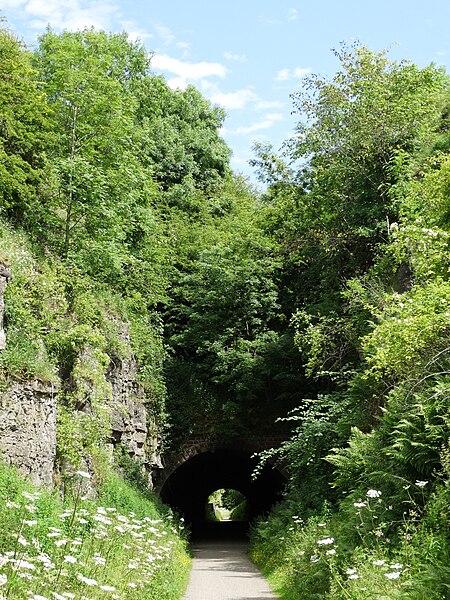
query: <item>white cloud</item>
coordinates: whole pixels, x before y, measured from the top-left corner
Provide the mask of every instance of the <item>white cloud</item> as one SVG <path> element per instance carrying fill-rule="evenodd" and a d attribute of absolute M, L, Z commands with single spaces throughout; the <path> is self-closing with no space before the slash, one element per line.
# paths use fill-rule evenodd
<path fill-rule="evenodd" d="M 285 106 L 285 103 L 281 101 L 273 100 L 275 101 L 268 101 L 260 99 L 256 104 L 256 108 L 262 110 L 266 110 L 270 109 L 281 108 Z"/>
<path fill-rule="evenodd" d="M 188 85 L 188 81 L 184 78 L 180 77 L 175 77 L 167 79 L 167 84 L 172 90 L 176 90 L 178 89 L 182 90 L 186 89 Z"/>
<path fill-rule="evenodd" d="M 25 4 L 26 0 L 3 0 L 2 5 L 2 10 L 11 8 L 13 9 L 18 8 Z"/>
<path fill-rule="evenodd" d="M 258 20 L 264 24 L 269 25 L 281 25 L 284 23 L 280 20 L 273 19 L 264 15 L 259 15 L 258 18 Z"/>
<path fill-rule="evenodd" d="M 284 68 L 279 70 L 275 78 L 276 81 L 286 81 L 292 79 L 300 79 L 311 73 L 311 69 L 309 67 L 305 68 L 301 67 L 297 67 L 293 69 Z"/>
<path fill-rule="evenodd" d="M 41 28 L 49 24 L 55 29 L 79 30 L 89 26 L 105 30 L 119 13 L 119 8 L 114 0 L 3 0 L 1 9 L 15 9 L 19 8 L 30 17 L 30 23 L 33 28 Z"/>
<path fill-rule="evenodd" d="M 257 110 L 266 110 L 284 107 L 284 103 L 276 100 L 272 101 L 262 99 L 252 88 L 242 88 L 233 92 L 223 92 L 216 83 L 204 80 L 201 84 L 202 93 L 212 102 L 219 105 L 228 110 L 239 110 L 244 109 L 250 105 Z"/>
<path fill-rule="evenodd" d="M 256 122 L 249 126 L 239 127 L 231 133 L 240 134 L 247 134 L 262 130 L 271 128 L 274 124 L 280 121 L 284 120 L 284 116 L 279 113 L 271 113 L 267 115 L 261 120 Z"/>
<path fill-rule="evenodd" d="M 290 79 L 290 70 L 286 68 L 279 70 L 275 78 L 278 81 L 285 81 L 289 79 Z"/>
<path fill-rule="evenodd" d="M 247 57 L 243 54 L 240 54 L 234 53 L 230 51 L 225 51 L 223 55 L 225 59 L 231 61 L 236 62 L 243 63 L 247 61 Z"/>
<path fill-rule="evenodd" d="M 158 24 L 154 26 L 157 33 L 162 40 L 165 45 L 170 45 L 175 43 L 176 42 L 176 38 L 172 31 L 167 27 L 163 25 Z"/>
<path fill-rule="evenodd" d="M 131 42 L 135 42 L 139 42 L 137 41 L 143 42 L 154 37 L 153 34 L 144 31 L 139 29 L 133 21 L 123 21 L 121 24 L 124 31 L 126 31 Z"/>
<path fill-rule="evenodd" d="M 208 94 L 208 97 L 211 102 L 218 104 L 227 109 L 233 110 L 245 108 L 248 104 L 255 103 L 259 100 L 259 96 L 254 92 L 246 87 L 235 92 L 220 92 L 218 90 Z"/>
<path fill-rule="evenodd" d="M 288 12 L 288 21 L 290 21 L 290 22 L 298 20 L 299 16 L 299 12 L 297 9 L 293 8 L 291 8 Z"/>
<path fill-rule="evenodd" d="M 168 80 L 168 84 L 173 88 L 185 88 L 189 81 L 199 81 L 205 78 L 213 76 L 221 78 L 225 78 L 227 71 L 226 67 L 219 63 L 207 62 L 205 61 L 194 63 L 177 59 L 164 54 L 156 54 L 152 57 L 151 66 L 159 70 L 169 72 L 177 77 Z"/>
<path fill-rule="evenodd" d="M 160 24 L 155 24 L 155 30 L 165 46 L 173 46 L 182 49 L 186 55 L 190 47 L 190 43 L 178 40 L 177 38 L 170 28 Z"/>

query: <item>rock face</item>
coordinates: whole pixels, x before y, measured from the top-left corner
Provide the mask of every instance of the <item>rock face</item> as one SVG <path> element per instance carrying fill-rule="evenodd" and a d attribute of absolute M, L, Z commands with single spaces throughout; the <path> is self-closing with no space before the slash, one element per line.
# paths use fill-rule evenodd
<path fill-rule="evenodd" d="M 37 381 L 14 381 L 0 392 L 0 453 L 6 463 L 14 466 L 37 485 L 53 485 L 56 448 L 57 386 Z M 111 399 L 106 401 L 111 403 L 112 443 L 124 446 L 132 457 L 139 460 L 149 471 L 153 468 L 162 466 L 158 451 L 158 438 L 154 435 L 149 435 L 148 428 L 149 418 L 145 403 L 145 392 L 137 381 L 137 363 L 130 350 L 130 358 L 112 358 L 105 377 L 111 386 Z M 4 291 L 11 275 L 5 265 L 0 262 L 0 351 L 6 348 L 6 339 L 3 327 L 4 303 Z M 129 332 L 127 326 L 123 324 L 121 335 L 126 346 L 130 347 Z M 89 399 L 89 386 L 86 392 Z"/>
<path fill-rule="evenodd" d="M 136 380 L 137 368 L 135 362 L 132 358 L 113 358 L 107 374 L 107 378 L 111 384 L 112 395 L 111 423 L 114 443 L 119 443 L 126 447 L 131 455 L 138 459 L 145 460 L 145 443 L 147 435 L 147 413 L 143 401 L 143 392 Z"/>
<path fill-rule="evenodd" d="M 3 326 L 4 314 L 4 292 L 6 287 L 8 283 L 11 278 L 11 273 L 4 264 L 0 262 L 0 350 L 5 349 L 6 345 L 6 339 L 4 330 Z"/>
<path fill-rule="evenodd" d="M 56 448 L 56 416 L 57 412 L 56 387 L 49 384 L 35 381 L 31 382 L 17 382 L 11 385 L 0 397 L 0 450 L 6 463 L 14 466 L 37 485 L 52 485 Z"/>
<path fill-rule="evenodd" d="M 55 386 L 36 381 L 29 382 L 14 382 L 4 391 L 0 395 L 0 450 L 3 459 L 6 463 L 14 466 L 37 485 L 51 485 L 53 481 L 53 475 L 56 450 L 56 423 L 57 405 L 56 396 L 57 390 Z M 4 264 L 0 262 L 0 350 L 4 350 L 6 346 L 6 338 L 3 326 L 4 308 L 4 291 L 11 277 L 11 273 Z"/>
<path fill-rule="evenodd" d="M 161 462 L 158 452 L 158 438 L 150 435 L 148 429 L 148 413 L 145 403 L 145 396 L 144 391 L 137 381 L 137 364 L 134 356 L 127 358 L 120 358 L 114 357 L 111 361 L 107 374 L 107 378 L 111 385 L 112 393 L 112 401 L 111 420 L 113 443 L 120 444 L 127 449 L 130 455 L 150 468 L 161 467 Z M 129 345 L 129 331 L 124 326 L 121 338 Z"/>

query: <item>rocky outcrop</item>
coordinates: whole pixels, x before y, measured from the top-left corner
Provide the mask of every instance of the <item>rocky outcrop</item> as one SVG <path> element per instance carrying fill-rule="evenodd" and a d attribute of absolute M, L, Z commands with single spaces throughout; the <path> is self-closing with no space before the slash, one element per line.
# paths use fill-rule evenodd
<path fill-rule="evenodd" d="M 31 382 L 16 382 L 0 395 L 0 448 L 4 462 L 14 466 L 37 485 L 52 485 L 56 448 L 56 425 L 57 403 L 56 396 L 57 390 L 55 386 L 37 381 Z"/>
<path fill-rule="evenodd" d="M 53 481 L 53 475 L 56 452 L 56 425 L 57 403 L 56 396 L 57 390 L 54 385 L 37 381 L 10 383 L 0 394 L 0 450 L 3 460 L 8 464 L 14 466 L 37 485 L 51 485 Z M 6 346 L 6 338 L 3 326 L 4 308 L 4 291 L 11 278 L 11 273 L 4 264 L 0 262 L 0 350 L 4 350 Z"/>
<path fill-rule="evenodd" d="M 4 264 L 0 261 L 0 350 L 5 349 L 6 345 L 6 339 L 5 332 L 3 327 L 4 317 L 4 292 L 6 287 L 8 283 L 11 278 L 11 273 Z"/>
<path fill-rule="evenodd" d="M 129 451 L 130 456 L 139 460 L 150 469 L 161 466 L 158 450 L 158 441 L 157 437 L 150 435 L 148 428 L 149 415 L 145 403 L 145 394 L 143 389 L 137 381 L 137 374 L 138 368 L 135 358 L 131 355 L 126 358 L 114 357 L 111 361 L 107 374 L 107 378 L 111 385 L 112 395 L 112 405 L 111 416 L 112 436 L 114 444 L 120 444 Z M 124 326 L 121 336 L 124 342 L 129 346 L 129 330 Z"/>

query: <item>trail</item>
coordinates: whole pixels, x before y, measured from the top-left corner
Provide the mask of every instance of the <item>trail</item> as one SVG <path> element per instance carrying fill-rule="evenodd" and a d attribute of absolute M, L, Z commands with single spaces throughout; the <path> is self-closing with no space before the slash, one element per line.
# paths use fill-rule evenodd
<path fill-rule="evenodd" d="M 193 548 L 194 554 L 193 565 L 189 585 L 183 600 L 275 600 L 279 598 L 270 589 L 265 579 L 249 559 L 246 552 L 248 546 L 245 542 L 227 541 L 209 541 L 196 543 Z"/>

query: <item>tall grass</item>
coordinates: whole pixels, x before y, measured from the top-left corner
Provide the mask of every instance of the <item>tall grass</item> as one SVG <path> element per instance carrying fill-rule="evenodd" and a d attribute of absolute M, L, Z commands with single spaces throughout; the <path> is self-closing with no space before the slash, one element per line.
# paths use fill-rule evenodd
<path fill-rule="evenodd" d="M 284 600 L 339 600 L 366 600 L 403 598 L 414 600 L 444 600 L 450 597 L 450 542 L 448 525 L 440 525 L 437 520 L 442 519 L 442 503 L 447 500 L 448 488 L 441 485 L 430 495 L 425 507 L 411 501 L 401 522 L 390 522 L 388 517 L 393 509 L 390 498 L 385 498 L 382 490 L 370 489 L 359 499 L 346 500 L 335 513 L 329 510 L 303 521 L 300 515 L 292 513 L 295 506 L 292 502 L 284 502 L 274 509 L 268 519 L 259 521 L 252 532 L 252 557 Z M 424 480 L 409 484 L 421 489 L 430 484 Z"/>
<path fill-rule="evenodd" d="M 186 585 L 190 565 L 181 525 L 175 521 L 170 511 L 162 511 L 161 507 L 115 475 L 110 473 L 101 487 L 98 501 L 88 501 L 83 495 L 90 475 L 80 470 L 73 476 L 71 498 L 64 502 L 55 494 L 45 490 L 35 490 L 11 468 L 0 465 L 0 599 L 54 600 L 115 598 L 120 599 L 179 600 Z"/>

